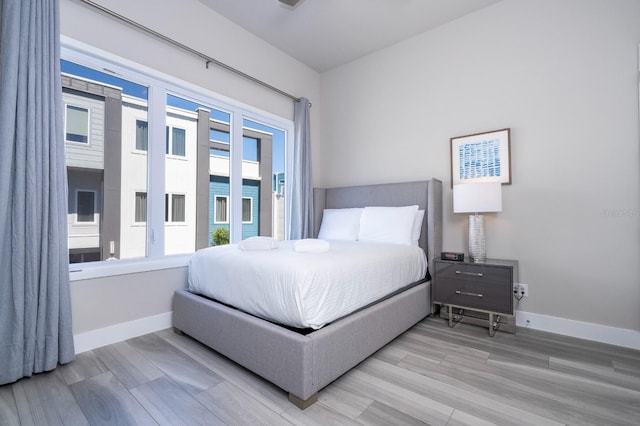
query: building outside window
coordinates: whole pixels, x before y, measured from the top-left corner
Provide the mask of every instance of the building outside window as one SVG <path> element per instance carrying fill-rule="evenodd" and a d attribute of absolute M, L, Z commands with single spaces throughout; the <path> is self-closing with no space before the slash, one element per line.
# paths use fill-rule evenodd
<path fill-rule="evenodd" d="M 139 151 L 148 151 L 148 125 L 147 121 L 140 120 L 136 120 L 136 134 L 135 138 L 136 144 L 135 148 Z"/>
<path fill-rule="evenodd" d="M 165 222 L 181 223 L 185 222 L 185 194 L 165 194 Z"/>
<path fill-rule="evenodd" d="M 145 223 L 147 216 L 147 192 L 135 192 L 135 223 Z"/>
<path fill-rule="evenodd" d="M 215 196 L 215 208 L 214 213 L 215 219 L 215 223 L 220 224 L 228 224 L 228 196 Z"/>
<path fill-rule="evenodd" d="M 167 126 L 166 129 L 166 154 L 175 156 L 179 156 L 184 157 L 185 155 L 186 137 L 186 133 L 185 129 Z"/>
<path fill-rule="evenodd" d="M 253 221 L 253 215 L 252 206 L 253 202 L 252 198 L 247 197 L 243 197 L 242 202 L 242 219 L 243 223 L 252 223 Z"/>
<path fill-rule="evenodd" d="M 185 223 L 185 194 L 172 194 L 171 199 L 172 200 L 171 205 L 171 222 Z"/>
<path fill-rule="evenodd" d="M 96 223 L 96 191 L 78 190 L 76 192 L 76 223 Z"/>
<path fill-rule="evenodd" d="M 88 144 L 89 142 L 89 109 L 83 107 L 72 105 L 66 105 L 66 122 L 65 135 L 66 141 Z"/>

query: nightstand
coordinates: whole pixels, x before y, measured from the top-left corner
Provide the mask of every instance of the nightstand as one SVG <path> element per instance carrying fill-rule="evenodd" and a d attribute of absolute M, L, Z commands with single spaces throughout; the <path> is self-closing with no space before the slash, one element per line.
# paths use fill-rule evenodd
<path fill-rule="evenodd" d="M 436 259 L 433 281 L 433 303 L 440 305 L 440 316 L 447 319 L 451 328 L 458 322 L 466 322 L 489 327 L 489 335 L 493 336 L 497 329 L 511 332 L 515 332 L 515 314 L 513 308 L 513 285 L 518 279 L 518 262 L 511 260 L 489 259 L 484 263 L 461 262 Z"/>

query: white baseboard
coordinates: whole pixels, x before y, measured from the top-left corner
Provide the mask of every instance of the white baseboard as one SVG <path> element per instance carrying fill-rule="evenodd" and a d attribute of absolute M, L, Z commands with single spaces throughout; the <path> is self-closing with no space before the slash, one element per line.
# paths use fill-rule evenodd
<path fill-rule="evenodd" d="M 633 349 L 640 350 L 640 331 L 625 329 L 567 319 L 522 311 L 516 311 L 516 325 L 522 327 L 605 343 Z M 162 314 L 74 335 L 75 353 L 77 354 L 97 348 L 168 328 L 172 327 L 172 311 Z"/>
<path fill-rule="evenodd" d="M 579 338 L 600 342 L 633 349 L 640 350 L 640 331 L 619 328 L 603 325 L 578 321 L 522 311 L 516 311 L 516 325 L 522 327 L 534 329 Z"/>
<path fill-rule="evenodd" d="M 77 354 L 104 346 L 123 341 L 128 339 L 172 327 L 172 312 L 165 313 L 103 328 L 87 332 L 74 335 L 75 354 Z"/>

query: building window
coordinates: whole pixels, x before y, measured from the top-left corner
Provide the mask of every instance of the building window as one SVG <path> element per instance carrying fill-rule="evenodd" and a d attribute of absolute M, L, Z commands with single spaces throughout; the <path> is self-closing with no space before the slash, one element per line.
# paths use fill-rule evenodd
<path fill-rule="evenodd" d="M 172 194 L 172 216 L 171 218 L 173 222 L 185 222 L 185 194 Z"/>
<path fill-rule="evenodd" d="M 253 221 L 253 210 L 252 212 L 253 206 L 253 202 L 252 198 L 248 197 L 243 197 L 242 202 L 242 219 L 243 223 L 252 223 Z"/>
<path fill-rule="evenodd" d="M 135 192 L 135 222 L 140 223 L 145 223 L 147 215 L 147 192 Z"/>
<path fill-rule="evenodd" d="M 75 142 L 88 144 L 89 140 L 89 109 L 72 105 L 66 105 L 66 125 L 65 132 L 66 141 L 71 142 Z"/>
<path fill-rule="evenodd" d="M 185 133 L 186 135 L 185 129 L 173 128 L 172 135 L 172 155 L 181 156 L 185 156 Z"/>
<path fill-rule="evenodd" d="M 185 201 L 185 194 L 165 194 L 165 222 L 184 223 L 185 221 L 185 210 L 186 206 Z"/>
<path fill-rule="evenodd" d="M 186 154 L 186 133 L 185 129 L 167 126 L 166 129 L 166 153 L 175 156 L 180 156 L 184 157 Z"/>
<path fill-rule="evenodd" d="M 214 217 L 214 223 L 228 223 L 228 196 L 215 196 Z"/>
<path fill-rule="evenodd" d="M 147 121 L 141 120 L 136 120 L 136 150 L 143 151 L 148 151 L 148 125 Z"/>
<path fill-rule="evenodd" d="M 101 259 L 101 254 L 99 250 L 95 250 L 91 251 L 91 249 L 85 249 L 89 251 L 77 250 L 69 250 L 69 263 L 78 263 L 100 261 Z"/>
<path fill-rule="evenodd" d="M 78 190 L 76 193 L 76 222 L 81 223 L 95 223 L 96 221 L 95 217 L 96 211 L 96 191 Z"/>

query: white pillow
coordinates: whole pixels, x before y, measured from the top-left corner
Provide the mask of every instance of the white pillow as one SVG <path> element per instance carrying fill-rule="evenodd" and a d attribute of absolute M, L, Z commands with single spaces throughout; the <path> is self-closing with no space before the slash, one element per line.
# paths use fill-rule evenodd
<path fill-rule="evenodd" d="M 424 210 L 418 210 L 415 217 L 412 230 L 412 245 L 419 245 L 419 241 L 425 212 Z"/>
<path fill-rule="evenodd" d="M 359 234 L 361 216 L 363 208 L 347 208 L 343 209 L 324 209 L 322 222 L 317 239 L 332 240 L 339 240 L 356 241 Z"/>
<path fill-rule="evenodd" d="M 392 243 L 397 244 L 411 245 L 412 241 L 412 233 L 416 216 L 418 209 L 418 205 L 413 206 L 395 207 L 365 207 L 361 216 L 358 240 Z"/>

